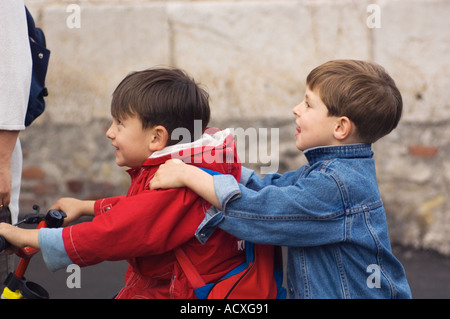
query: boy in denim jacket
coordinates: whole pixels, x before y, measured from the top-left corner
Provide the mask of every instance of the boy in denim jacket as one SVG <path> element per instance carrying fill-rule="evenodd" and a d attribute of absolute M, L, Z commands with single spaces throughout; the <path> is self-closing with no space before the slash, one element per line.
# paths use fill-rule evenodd
<path fill-rule="evenodd" d="M 307 87 L 304 100 L 293 109 L 296 125 L 295 142 L 298 149 L 304 152 L 308 163 L 297 170 L 281 174 L 268 174 L 262 179 L 252 171 L 243 167 L 240 184 L 230 175 L 211 176 L 190 165 L 183 164 L 178 160 L 172 160 L 161 166 L 151 183 L 151 188 L 159 188 L 187 186 L 214 205 L 207 213 L 197 232 L 198 239 L 205 243 L 217 226 L 237 237 L 257 243 L 288 246 L 287 279 L 288 290 L 291 298 L 411 298 L 411 293 L 403 267 L 391 251 L 385 212 L 378 188 L 371 144 L 392 131 L 400 120 L 402 109 L 402 98 L 393 80 L 381 66 L 367 62 L 351 60 L 335 60 L 316 67 L 307 77 Z"/>

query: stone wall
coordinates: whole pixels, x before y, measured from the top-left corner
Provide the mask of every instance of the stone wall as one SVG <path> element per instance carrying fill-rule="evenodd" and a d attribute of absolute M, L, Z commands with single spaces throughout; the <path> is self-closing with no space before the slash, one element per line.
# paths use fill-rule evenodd
<path fill-rule="evenodd" d="M 450 107 L 449 103 L 450 55 L 450 2 L 446 0 L 357 0 L 217 1 L 87 0 L 82 1 L 54 0 L 25 0 L 38 25 L 45 30 L 48 46 L 52 51 L 47 83 L 49 91 L 46 113 L 21 135 L 24 152 L 24 166 L 21 208 L 24 213 L 36 202 L 45 209 L 61 196 L 92 198 L 115 195 L 126 191 L 129 180 L 123 169 L 115 166 L 113 150 L 104 134 L 110 122 L 109 109 L 111 93 L 120 80 L 129 72 L 157 65 L 173 65 L 186 70 L 207 87 L 211 96 L 212 124 L 221 127 L 239 128 L 241 133 L 248 136 L 238 144 L 244 163 L 264 173 L 268 170 L 283 171 L 296 168 L 305 162 L 302 154 L 296 150 L 293 140 L 295 127 L 291 110 L 302 98 L 305 88 L 305 77 L 312 68 L 330 59 L 349 58 L 375 61 L 384 66 L 395 79 L 404 99 L 404 115 L 398 129 L 374 145 L 380 187 L 387 211 L 391 237 L 394 242 L 417 247 L 430 248 L 450 256 L 450 204 L 448 198 L 450 183 Z M 257 140 L 248 137 L 257 133 Z"/>

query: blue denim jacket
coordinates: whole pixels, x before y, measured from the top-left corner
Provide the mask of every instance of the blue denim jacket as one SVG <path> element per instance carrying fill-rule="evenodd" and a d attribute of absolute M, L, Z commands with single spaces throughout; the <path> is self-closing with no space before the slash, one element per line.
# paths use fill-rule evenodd
<path fill-rule="evenodd" d="M 237 237 L 257 243 L 288 246 L 287 277 L 287 287 L 291 298 L 411 298 L 411 293 L 403 267 L 393 254 L 391 250 L 385 214 L 377 183 L 373 155 L 370 144 L 352 144 L 354 145 L 319 147 L 305 151 L 308 163 L 297 170 L 282 174 L 269 174 L 262 178 L 250 170 L 243 168 L 241 183 L 237 183 L 232 176 L 223 175 L 213 176 L 216 193 L 224 211 L 219 211 L 214 208 L 209 209 L 205 218 L 195 234 L 201 242 L 205 242 L 217 226 Z"/>

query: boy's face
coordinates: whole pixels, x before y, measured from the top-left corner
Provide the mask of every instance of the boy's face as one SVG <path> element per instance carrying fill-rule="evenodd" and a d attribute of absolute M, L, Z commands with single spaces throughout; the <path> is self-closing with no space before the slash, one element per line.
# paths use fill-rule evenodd
<path fill-rule="evenodd" d="M 152 128 L 143 130 L 141 122 L 137 116 L 131 116 L 125 119 L 119 120 L 114 118 L 112 123 L 105 135 L 112 140 L 112 144 L 115 148 L 116 162 L 118 166 L 136 167 L 141 166 L 143 163 L 152 153 L 149 146 L 153 136 L 152 133 Z"/>
<path fill-rule="evenodd" d="M 301 103 L 294 107 L 293 112 L 296 117 L 296 146 L 299 150 L 303 151 L 310 148 L 321 146 L 333 145 L 337 143 L 334 137 L 334 130 L 336 126 L 337 117 L 332 116 L 328 116 L 328 109 L 317 94 L 307 88 L 305 94 L 305 98 Z"/>

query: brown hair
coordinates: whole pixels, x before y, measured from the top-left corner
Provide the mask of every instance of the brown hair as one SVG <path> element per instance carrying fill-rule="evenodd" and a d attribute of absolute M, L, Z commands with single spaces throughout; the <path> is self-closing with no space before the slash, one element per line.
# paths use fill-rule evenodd
<path fill-rule="evenodd" d="M 306 82 L 309 89 L 317 92 L 321 99 L 327 107 L 330 116 L 347 116 L 356 126 L 359 137 L 368 143 L 372 143 L 391 132 L 397 125 L 400 119 L 402 111 L 402 97 L 393 80 L 382 67 L 374 63 L 355 60 L 334 60 L 325 63 L 312 70 L 308 76 Z"/>
<path fill-rule="evenodd" d="M 176 144 L 178 140 L 171 140 L 172 131 L 177 128 L 185 128 L 189 130 L 192 142 L 200 137 L 193 134 L 204 132 L 210 119 L 209 94 L 203 89 L 186 73 L 180 69 L 172 68 L 155 68 L 142 71 L 134 72 L 126 76 L 117 87 L 113 93 L 111 107 L 111 113 L 114 118 L 123 119 L 133 115 L 137 115 L 141 121 L 144 129 L 160 125 L 164 126 L 170 135 L 166 146 Z M 201 120 L 202 131 L 197 133 L 194 129 L 194 120 Z"/>

